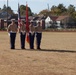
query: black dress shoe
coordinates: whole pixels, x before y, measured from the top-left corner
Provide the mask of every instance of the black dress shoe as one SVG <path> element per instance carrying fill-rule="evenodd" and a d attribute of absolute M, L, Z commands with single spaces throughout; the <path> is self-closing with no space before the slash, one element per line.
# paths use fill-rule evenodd
<path fill-rule="evenodd" d="M 22 48 L 20 49 L 24 49 L 26 48 Z"/>
<path fill-rule="evenodd" d="M 36 48 L 40 50 L 42 49 L 40 48 Z"/>
<path fill-rule="evenodd" d="M 35 48 L 31 48 L 29 49 L 33 49 Z"/>
<path fill-rule="evenodd" d="M 12 48 L 10 49 L 14 49 L 16 48 Z"/>

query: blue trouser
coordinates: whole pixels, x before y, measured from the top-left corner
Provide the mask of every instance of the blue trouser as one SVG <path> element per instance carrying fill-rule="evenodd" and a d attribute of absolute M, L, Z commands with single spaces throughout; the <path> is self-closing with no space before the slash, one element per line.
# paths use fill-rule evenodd
<path fill-rule="evenodd" d="M 35 33 L 31 34 L 32 33 L 29 33 L 30 45 L 30 49 L 34 49 L 34 41 Z"/>
<path fill-rule="evenodd" d="M 42 35 L 42 33 L 40 33 L 36 32 L 36 36 L 37 48 L 40 48 L 41 41 Z"/>
<path fill-rule="evenodd" d="M 21 31 L 20 35 L 21 45 L 22 50 L 24 47 L 25 49 L 25 41 L 26 33 L 24 34 L 23 35 Z"/>
<path fill-rule="evenodd" d="M 16 33 L 10 33 L 10 39 L 11 49 L 14 49 L 15 47 L 15 43 Z"/>

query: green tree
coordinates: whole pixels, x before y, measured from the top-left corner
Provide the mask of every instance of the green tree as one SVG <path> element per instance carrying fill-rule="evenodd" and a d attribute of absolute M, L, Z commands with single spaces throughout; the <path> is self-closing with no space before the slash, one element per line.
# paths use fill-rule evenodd
<path fill-rule="evenodd" d="M 12 15 L 14 14 L 13 9 L 12 11 L 11 7 L 7 6 L 9 7 L 6 7 L 5 3 L 2 10 L 3 12 L 7 12 Z"/>
<path fill-rule="evenodd" d="M 66 7 L 62 4 L 60 4 L 57 6 L 53 5 L 51 8 L 51 13 L 55 15 L 59 15 L 57 16 L 61 15 L 61 14 L 66 12 L 67 11 Z"/>
<path fill-rule="evenodd" d="M 13 9 L 12 11 L 11 7 L 7 7 L 8 13 L 12 15 L 14 14 Z"/>
<path fill-rule="evenodd" d="M 74 5 L 69 5 L 67 10 L 69 14 L 73 14 L 71 13 L 75 12 L 75 8 Z"/>
<path fill-rule="evenodd" d="M 2 11 L 1 7 L 0 9 L 0 13 Z"/>
<path fill-rule="evenodd" d="M 61 11 L 57 6 L 52 6 L 51 9 L 51 14 L 54 15 L 60 15 Z"/>
<path fill-rule="evenodd" d="M 75 6 L 73 5 L 69 5 L 67 9 L 67 13 L 76 21 L 76 15 Z"/>
<path fill-rule="evenodd" d="M 25 5 L 21 5 L 20 7 L 20 11 L 22 16 L 25 16 L 26 10 L 26 6 Z M 32 16 L 33 14 L 29 6 L 28 8 L 28 12 L 29 16 Z"/>
<path fill-rule="evenodd" d="M 63 13 L 67 11 L 66 7 L 62 4 L 59 4 L 57 8 L 60 9 L 61 13 Z"/>
<path fill-rule="evenodd" d="M 47 16 L 50 15 L 50 11 L 49 11 L 46 9 L 41 11 L 40 10 L 39 15 L 43 15 Z"/>
<path fill-rule="evenodd" d="M 73 12 L 71 16 L 74 20 L 75 22 L 76 20 L 76 11 L 74 12 Z"/>
<path fill-rule="evenodd" d="M 5 4 L 4 5 L 2 11 L 7 11 L 7 8 Z"/>

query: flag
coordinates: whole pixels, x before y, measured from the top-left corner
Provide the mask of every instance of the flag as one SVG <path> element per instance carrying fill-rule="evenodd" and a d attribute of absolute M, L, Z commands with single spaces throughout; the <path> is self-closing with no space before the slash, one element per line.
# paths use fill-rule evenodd
<path fill-rule="evenodd" d="M 28 32 L 29 30 L 29 26 L 28 15 L 28 6 L 26 2 L 26 28 Z"/>
<path fill-rule="evenodd" d="M 21 24 L 21 20 L 20 11 L 20 7 L 18 2 L 18 26 L 20 29 Z"/>
<path fill-rule="evenodd" d="M 26 2 L 26 28 L 27 32 L 28 32 L 29 32 L 29 25 L 28 14 L 28 6 Z M 27 33 L 26 35 L 26 40 L 29 44 L 30 43 L 29 38 L 29 34 Z"/>

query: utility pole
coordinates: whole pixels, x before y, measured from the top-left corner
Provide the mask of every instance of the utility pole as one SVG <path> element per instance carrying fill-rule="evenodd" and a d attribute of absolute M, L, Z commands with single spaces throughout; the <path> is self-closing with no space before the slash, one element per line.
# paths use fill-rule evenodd
<path fill-rule="evenodd" d="M 50 15 L 49 12 L 50 14 L 49 4 L 47 4 L 48 9 L 47 7 L 48 13 L 48 17 Z"/>
<path fill-rule="evenodd" d="M 47 4 L 48 8 L 48 13 L 49 11 L 49 4 Z"/>
<path fill-rule="evenodd" d="M 8 25 L 8 0 L 7 1 L 7 27 Z"/>

